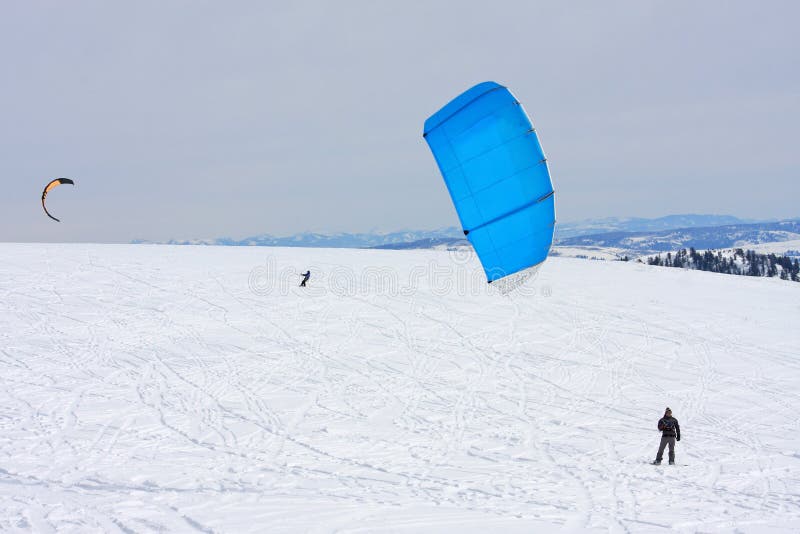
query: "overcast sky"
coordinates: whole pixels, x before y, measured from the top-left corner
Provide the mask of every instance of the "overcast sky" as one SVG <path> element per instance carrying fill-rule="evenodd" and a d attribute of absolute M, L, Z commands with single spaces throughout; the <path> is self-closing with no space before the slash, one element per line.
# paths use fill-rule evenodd
<path fill-rule="evenodd" d="M 714 213 L 761 219 L 800 216 L 800 38 L 800 1 L 575 2 L 369 1 L 286 2 L 104 1 L 4 2 L 0 8 L 0 241 L 126 241 L 273 234 L 434 228 L 459 224 L 435 163 L 421 134 L 424 120 L 450 99 L 476 83 L 492 79 L 509 87 L 530 114 L 549 160 L 559 221 L 609 216 L 657 216 L 673 213 Z M 74 178 L 77 187 L 64 186 L 50 193 L 48 207 L 62 222 L 48 220 L 38 204 L 44 183 L 59 176 Z"/>

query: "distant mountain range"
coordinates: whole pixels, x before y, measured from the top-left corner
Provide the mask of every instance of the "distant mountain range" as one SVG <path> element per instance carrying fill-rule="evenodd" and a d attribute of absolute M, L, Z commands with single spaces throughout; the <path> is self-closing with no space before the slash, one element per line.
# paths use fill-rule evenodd
<path fill-rule="evenodd" d="M 661 233 L 682 230 L 690 231 L 703 228 L 709 231 L 692 233 L 695 237 L 705 235 L 705 242 L 712 240 L 709 233 L 714 228 L 767 224 L 726 215 L 680 214 L 651 219 L 643 218 L 620 218 L 614 217 L 567 223 L 560 223 L 556 225 L 554 241 L 555 245 L 608 247 L 615 246 L 623 248 L 620 243 L 599 245 L 601 242 L 612 243 L 616 240 L 623 241 L 625 237 L 632 236 L 628 244 L 632 244 L 635 236 L 641 238 L 646 245 L 645 237 L 651 234 L 658 243 Z M 469 245 L 468 241 L 462 236 L 458 228 L 448 228 L 439 235 L 409 242 L 389 243 L 374 247 L 385 249 L 402 249 L 439 248 Z M 765 243 L 772 237 L 780 237 L 775 233 L 763 236 Z M 647 248 L 644 253 L 652 253 L 660 250 L 656 248 Z M 675 239 L 678 244 L 685 245 L 681 239 Z M 585 236 L 582 242 L 576 240 Z M 726 241 L 721 235 L 719 241 Z M 637 253 L 631 247 L 631 254 Z M 775 240 L 788 240 L 789 237 Z"/>
<path fill-rule="evenodd" d="M 739 224 L 747 224 L 765 221 L 748 220 L 726 215 L 679 214 L 650 219 L 644 218 L 623 218 L 615 217 L 587 220 L 569 223 L 557 223 L 555 233 L 555 240 L 562 240 L 577 236 L 603 234 L 613 232 L 654 232 L 684 228 L 711 227 Z"/>
<path fill-rule="evenodd" d="M 612 232 L 572 237 L 558 240 L 557 245 L 561 247 L 608 248 L 619 249 L 618 254 L 624 253 L 633 256 L 637 256 L 677 250 L 691 247 L 702 250 L 709 249 L 734 248 L 741 245 L 800 240 L 800 219 L 747 224 L 736 224 L 708 227 L 683 228 L 652 232 Z"/>
<path fill-rule="evenodd" d="M 241 246 L 307 247 L 314 248 L 373 248 L 396 244 L 402 244 L 416 242 L 422 242 L 426 240 L 463 239 L 463 232 L 455 227 L 450 227 L 433 230 L 403 231 L 384 233 L 347 233 L 325 234 L 307 232 L 283 237 L 266 234 L 240 239 L 226 238 L 182 240 L 172 240 L 160 242 L 137 240 L 132 243 L 148 243 L 182 245 Z"/>
<path fill-rule="evenodd" d="M 684 214 L 650 219 L 642 218 L 606 218 L 556 224 L 555 244 L 564 247 L 614 247 L 632 255 L 642 255 L 688 247 L 703 248 L 727 248 L 743 242 L 754 243 L 800 239 L 800 219 L 777 222 L 757 222 L 726 215 Z M 406 249 L 439 248 L 470 245 L 458 226 L 430 230 L 412 230 L 384 233 L 338 233 L 334 234 L 304 233 L 281 237 L 265 234 L 241 239 L 225 238 L 182 240 L 171 240 L 164 242 L 137 240 L 132 243 L 152 243 L 186 245 L 306 247 Z"/>

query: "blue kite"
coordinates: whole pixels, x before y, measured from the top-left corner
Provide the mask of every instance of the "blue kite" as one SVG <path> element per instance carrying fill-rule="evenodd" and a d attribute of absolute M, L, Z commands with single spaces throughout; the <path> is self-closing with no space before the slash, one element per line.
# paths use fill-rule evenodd
<path fill-rule="evenodd" d="M 546 159 L 535 131 L 521 104 L 506 87 L 490 81 L 476 85 L 455 98 L 426 120 L 423 135 L 432 151 L 459 217 L 464 233 L 478 255 L 489 282 L 506 291 L 515 288 L 531 275 L 546 258 L 552 243 L 555 220 L 554 192 Z"/>

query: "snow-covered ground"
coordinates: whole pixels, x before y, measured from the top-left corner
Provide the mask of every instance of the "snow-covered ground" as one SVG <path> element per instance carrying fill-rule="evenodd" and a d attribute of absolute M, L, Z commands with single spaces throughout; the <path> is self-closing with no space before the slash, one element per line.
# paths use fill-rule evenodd
<path fill-rule="evenodd" d="M 536 279 L 509 297 L 492 294 L 479 280 L 478 264 L 465 252 L 200 247 L 1 244 L 0 263 L 0 531 L 243 532 L 798 532 L 800 523 L 800 284 L 625 263 L 550 258 Z M 660 437 L 654 425 L 668 404 L 682 424 L 677 466 L 650 466 Z M 296 288 L 299 271 L 312 270 L 310 288 Z"/>

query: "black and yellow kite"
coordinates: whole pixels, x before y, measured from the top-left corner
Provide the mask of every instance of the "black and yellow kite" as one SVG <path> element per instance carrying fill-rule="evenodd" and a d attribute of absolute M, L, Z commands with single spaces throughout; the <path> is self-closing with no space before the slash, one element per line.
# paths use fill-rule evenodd
<path fill-rule="evenodd" d="M 43 208 L 46 214 L 55 221 L 60 222 L 57 218 L 53 217 L 48 211 L 45 204 L 45 199 L 47 195 L 51 190 L 59 185 L 64 184 L 70 184 L 74 185 L 73 179 L 65 178 L 57 178 L 48 183 L 46 187 L 44 188 L 41 199 Z"/>

